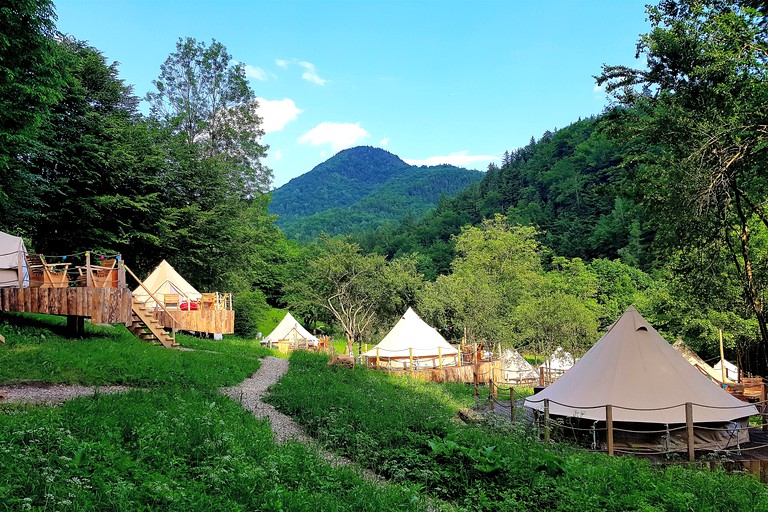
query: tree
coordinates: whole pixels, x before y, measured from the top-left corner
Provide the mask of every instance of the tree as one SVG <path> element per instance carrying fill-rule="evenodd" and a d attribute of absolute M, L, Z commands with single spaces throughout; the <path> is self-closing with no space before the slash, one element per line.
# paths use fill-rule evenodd
<path fill-rule="evenodd" d="M 227 174 L 231 193 L 243 199 L 268 190 L 271 179 L 271 171 L 260 163 L 266 154 L 267 146 L 260 143 L 263 132 L 260 119 L 257 113 L 258 104 L 245 76 L 244 63 L 232 65 L 231 56 L 223 45 L 214 39 L 209 46 L 190 37 L 177 41 L 175 52 L 171 54 L 161 67 L 160 77 L 152 83 L 157 90 L 146 95 L 151 115 L 184 136 L 188 144 L 200 146 L 204 158 L 220 160 Z"/>
<path fill-rule="evenodd" d="M 308 261 L 309 272 L 305 279 L 288 287 L 290 300 L 289 305 L 295 304 L 306 309 L 307 301 L 327 311 L 340 325 L 346 335 L 348 354 L 352 355 L 354 342 L 358 342 L 358 352 L 361 352 L 362 338 L 371 333 L 375 321 L 384 321 L 403 313 L 407 305 L 414 304 L 416 294 L 421 284 L 421 278 L 416 272 L 414 260 L 405 258 L 388 263 L 382 256 L 362 253 L 359 246 L 343 239 L 323 237 L 320 242 L 316 254 Z"/>
<path fill-rule="evenodd" d="M 768 40 L 764 13 L 752 7 L 755 2 L 708 0 L 664 0 L 648 11 L 653 30 L 641 37 L 637 49 L 638 56 L 645 56 L 647 69 L 633 69 L 623 66 L 605 66 L 598 79 L 624 108 L 614 110 L 613 117 L 619 127 L 616 132 L 631 143 L 633 150 L 630 169 L 636 172 L 635 191 L 654 222 L 657 246 L 671 253 L 681 250 L 686 254 L 709 254 L 695 273 L 706 276 L 713 259 L 722 256 L 719 245 L 726 247 L 731 270 L 742 284 L 744 295 L 758 323 L 763 354 L 760 369 L 768 367 L 768 324 L 763 297 L 768 281 L 764 254 L 754 246 L 768 228 L 768 215 L 765 199 L 768 195 L 768 182 L 765 178 L 768 148 Z"/>

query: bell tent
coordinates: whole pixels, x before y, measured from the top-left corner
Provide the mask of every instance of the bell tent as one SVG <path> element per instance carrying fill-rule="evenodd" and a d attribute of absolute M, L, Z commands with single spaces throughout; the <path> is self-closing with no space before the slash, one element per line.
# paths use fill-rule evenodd
<path fill-rule="evenodd" d="M 520 353 L 513 349 L 508 349 L 503 352 L 501 361 L 502 365 L 501 369 L 503 382 L 517 384 L 525 382 L 538 381 L 539 375 L 533 367 Z"/>
<path fill-rule="evenodd" d="M 553 353 L 547 361 L 542 364 L 545 368 L 552 372 L 562 373 L 570 369 L 575 364 L 576 360 L 573 355 L 561 347 L 558 347 Z"/>
<path fill-rule="evenodd" d="M 737 366 L 730 362 L 726 360 L 721 360 L 716 363 L 713 369 L 721 375 L 723 366 L 725 367 L 726 379 L 735 382 L 739 382 L 739 370 Z"/>
<path fill-rule="evenodd" d="M 290 313 L 287 313 L 281 321 L 269 335 L 260 342 L 270 347 L 273 345 L 285 340 L 289 341 L 294 345 L 300 345 L 305 343 L 308 346 L 318 346 L 318 338 L 307 331 Z"/>
<path fill-rule="evenodd" d="M 162 260 L 161 262 L 143 282 L 144 287 L 138 286 L 133 292 L 133 296 L 139 301 L 145 304 L 148 309 L 152 309 L 156 307 L 156 301 L 150 296 L 149 291 L 156 298 L 162 302 L 165 294 L 178 294 L 181 302 L 185 302 L 192 303 L 200 300 L 202 295 L 177 272 L 166 260 Z"/>
<path fill-rule="evenodd" d="M 718 368 L 714 368 L 702 359 L 679 338 L 672 346 L 685 359 L 695 368 L 713 380 L 718 382 L 722 382 L 722 373 Z M 726 374 L 726 383 L 733 382 Z"/>
<path fill-rule="evenodd" d="M 362 354 L 371 360 L 376 360 L 378 354 L 380 365 L 394 369 L 408 369 L 413 359 L 413 369 L 424 368 L 437 368 L 441 365 L 446 366 L 456 366 L 458 362 L 458 350 L 452 346 L 432 327 L 425 323 L 410 307 L 388 334 L 375 347 Z"/>
<path fill-rule="evenodd" d="M 755 406 L 741 401 L 729 394 L 688 363 L 634 308 L 630 307 L 597 343 L 562 377 L 544 390 L 526 399 L 526 407 L 543 412 L 545 399 L 549 401 L 550 415 L 590 422 L 606 420 L 606 405 L 611 405 L 617 445 L 648 443 L 656 447 L 661 443 L 659 431 L 665 432 L 668 427 L 667 450 L 685 449 L 686 428 L 673 429 L 686 424 L 686 403 L 692 403 L 692 419 L 694 426 L 694 442 L 697 448 L 712 449 L 729 447 L 748 440 L 746 426 L 748 417 L 757 413 Z"/>
<path fill-rule="evenodd" d="M 19 262 L 21 262 L 22 268 L 22 286 L 27 286 L 29 281 L 26 269 L 26 264 L 24 258 L 26 251 L 23 239 L 0 231 L 0 288 L 9 287 L 19 288 Z"/>

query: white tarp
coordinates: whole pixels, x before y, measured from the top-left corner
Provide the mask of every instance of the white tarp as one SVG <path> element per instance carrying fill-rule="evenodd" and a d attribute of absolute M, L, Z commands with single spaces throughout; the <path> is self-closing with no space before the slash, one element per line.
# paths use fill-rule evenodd
<path fill-rule="evenodd" d="M 26 270 L 26 263 L 24 259 L 26 251 L 23 239 L 0 231 L 0 288 L 7 287 L 19 288 L 19 283 L 18 268 L 20 259 L 21 261 L 23 270 L 22 283 L 23 286 L 28 286 L 28 276 Z"/>
<path fill-rule="evenodd" d="M 634 308 L 630 307 L 612 327 L 571 369 L 550 386 L 526 400 L 526 407 L 542 411 L 544 407 L 543 399 L 550 399 L 550 414 L 605 421 L 605 405 L 613 405 L 613 421 L 663 424 L 681 424 L 686 422 L 685 403 L 693 403 L 693 419 L 696 424 L 712 422 L 723 423 L 758 414 L 755 406 L 741 401 L 729 394 L 688 363 Z"/>
<path fill-rule="evenodd" d="M 318 338 L 307 331 L 290 313 L 286 313 L 285 317 L 281 321 L 269 335 L 260 342 L 269 346 L 283 340 L 288 340 L 295 343 L 297 342 L 306 341 L 308 345 L 317 346 L 318 342 Z"/>
<path fill-rule="evenodd" d="M 362 354 L 367 357 L 376 359 L 378 350 L 378 359 L 386 361 L 386 366 L 394 368 L 404 368 L 409 366 L 411 355 L 414 359 L 414 367 L 439 367 L 441 355 L 443 366 L 453 366 L 458 364 L 458 350 L 452 346 L 432 327 L 425 323 L 410 307 L 388 334 L 373 348 Z"/>
<path fill-rule="evenodd" d="M 150 309 L 155 308 L 156 304 L 148 292 L 150 292 L 161 302 L 164 294 L 179 294 L 180 301 L 196 301 L 201 298 L 201 294 L 178 273 L 166 260 L 163 260 L 143 282 L 144 287 L 138 286 L 133 292 L 133 296 L 138 300 L 146 305 Z"/>

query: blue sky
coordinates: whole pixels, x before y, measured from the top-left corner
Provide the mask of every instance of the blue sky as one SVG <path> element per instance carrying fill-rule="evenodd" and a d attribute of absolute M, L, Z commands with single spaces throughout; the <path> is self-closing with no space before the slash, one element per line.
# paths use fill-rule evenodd
<path fill-rule="evenodd" d="M 641 66 L 634 56 L 638 35 L 649 30 L 643 0 L 522 1 L 382 0 L 333 1 L 59 0 L 56 4 L 59 30 L 89 43 L 103 52 L 109 62 L 119 61 L 121 76 L 143 98 L 179 37 L 192 37 L 209 43 L 212 37 L 224 44 L 235 60 L 246 64 L 252 89 L 260 100 L 269 153 L 266 163 L 274 172 L 274 185 L 278 187 L 346 148 L 361 145 L 381 147 L 416 165 L 447 163 L 483 170 L 505 152 L 526 145 L 531 137 L 601 112 L 608 103 L 605 94 L 596 88 L 594 78 L 603 63 Z"/>

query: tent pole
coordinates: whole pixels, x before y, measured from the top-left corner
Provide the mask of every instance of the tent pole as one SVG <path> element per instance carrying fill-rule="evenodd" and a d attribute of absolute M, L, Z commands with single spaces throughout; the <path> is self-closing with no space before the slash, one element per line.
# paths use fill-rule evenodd
<path fill-rule="evenodd" d="M 721 361 L 721 368 L 722 382 L 724 386 L 726 382 L 726 372 L 724 354 L 723 340 L 722 329 L 719 329 L 719 342 Z"/>

